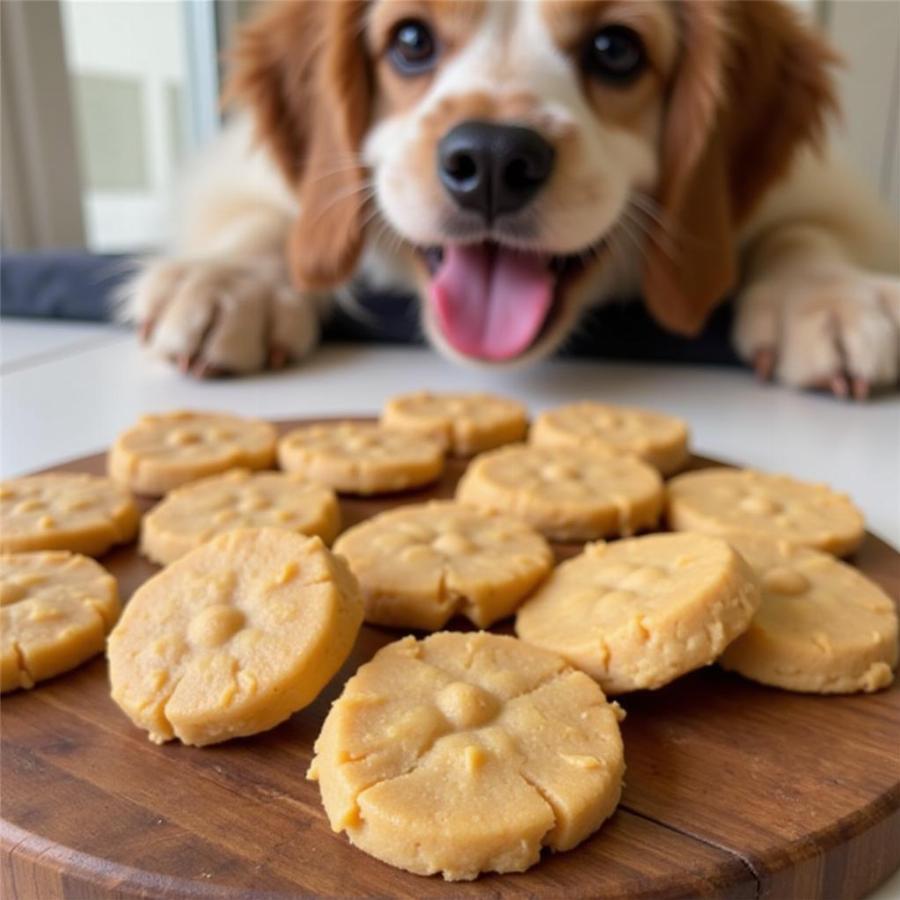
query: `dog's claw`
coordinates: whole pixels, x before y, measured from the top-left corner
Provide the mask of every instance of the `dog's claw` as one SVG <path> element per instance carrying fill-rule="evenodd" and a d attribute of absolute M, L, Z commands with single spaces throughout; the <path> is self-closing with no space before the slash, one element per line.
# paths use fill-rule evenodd
<path fill-rule="evenodd" d="M 268 361 L 269 368 L 273 370 L 281 370 L 286 366 L 289 359 L 289 355 L 287 350 L 282 344 L 274 343 L 270 346 Z"/>
<path fill-rule="evenodd" d="M 225 377 L 228 373 L 226 370 L 207 361 L 201 358 L 196 361 L 191 368 L 190 372 L 194 377 L 202 379 L 211 379 Z"/>
<path fill-rule="evenodd" d="M 868 380 L 860 376 L 857 376 L 852 379 L 852 394 L 855 400 L 860 401 L 865 401 L 869 399 L 871 390 L 871 386 Z"/>
<path fill-rule="evenodd" d="M 843 373 L 835 373 L 830 380 L 830 387 L 833 394 L 837 397 L 843 399 L 848 398 L 850 391 L 850 386 L 847 376 Z"/>
<path fill-rule="evenodd" d="M 758 378 L 763 381 L 771 381 L 774 370 L 776 358 L 774 350 L 770 348 L 764 348 L 755 353 L 753 361 L 753 367 Z"/>

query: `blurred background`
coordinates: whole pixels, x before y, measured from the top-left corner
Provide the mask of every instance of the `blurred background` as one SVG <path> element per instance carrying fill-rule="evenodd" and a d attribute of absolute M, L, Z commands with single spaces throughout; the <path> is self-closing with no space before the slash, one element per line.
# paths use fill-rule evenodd
<path fill-rule="evenodd" d="M 214 134 L 219 124 L 218 95 L 222 78 L 221 60 L 237 24 L 251 13 L 260 0 L 2 0 L 2 222 L 0 238 L 4 252 L 66 247 L 105 253 L 127 253 L 156 249 L 166 238 L 170 199 L 183 161 Z M 803 0 L 796 4 L 827 33 L 849 63 L 839 78 L 846 119 L 837 130 L 837 141 L 898 217 L 900 213 L 900 149 L 897 145 L 900 108 L 900 4 L 895 0 Z"/>
<path fill-rule="evenodd" d="M 4 251 L 63 246 L 105 252 L 131 251 L 156 247 L 165 232 L 169 200 L 181 163 L 193 150 L 211 138 L 219 125 L 217 99 L 221 78 L 219 61 L 237 21 L 248 14 L 253 3 L 236 0 L 3 0 L 2 5 L 2 244 Z"/>

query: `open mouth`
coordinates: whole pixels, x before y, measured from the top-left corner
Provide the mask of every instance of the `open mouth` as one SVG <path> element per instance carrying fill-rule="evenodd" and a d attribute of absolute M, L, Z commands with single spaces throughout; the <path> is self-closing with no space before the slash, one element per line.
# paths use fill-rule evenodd
<path fill-rule="evenodd" d="M 434 318 L 444 338 L 459 353 L 472 358 L 498 362 L 521 356 L 549 331 L 563 304 L 566 283 L 584 267 L 585 254 L 558 256 L 513 248 L 491 241 L 473 244 L 449 244 L 443 247 L 424 250 L 423 255 L 431 276 L 428 292 Z"/>

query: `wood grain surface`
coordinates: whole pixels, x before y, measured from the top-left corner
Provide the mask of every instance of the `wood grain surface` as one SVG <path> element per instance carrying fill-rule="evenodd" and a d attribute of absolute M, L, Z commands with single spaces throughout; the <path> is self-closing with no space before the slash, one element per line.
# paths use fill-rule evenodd
<path fill-rule="evenodd" d="M 304 780 L 314 741 L 329 705 L 356 668 L 401 633 L 364 625 L 351 658 L 315 703 L 268 733 L 204 749 L 150 743 L 109 699 L 105 660 L 99 658 L 31 690 L 8 695 L 2 700 L 2 885 L 5 898 L 297 896 L 490 897 L 536 896 L 605 897 L 851 898 L 863 896 L 900 865 L 900 688 L 849 697 L 805 696 L 759 686 L 710 666 L 659 690 L 625 695 L 626 788 L 618 812 L 596 835 L 571 852 L 546 857 L 526 874 L 484 877 L 467 884 L 418 877 L 389 867 L 351 847 L 344 836 L 331 833 L 314 784 Z M 463 467 L 456 461 L 434 489 L 372 500 L 341 498 L 345 526 L 395 504 L 451 495 Z M 870 534 L 853 561 L 896 600 L 900 594 L 900 555 Z M 101 560 L 119 579 L 123 600 L 156 569 L 130 546 L 109 553 Z M 103 455 L 61 465 L 58 470 L 103 472 Z M 571 556 L 580 547 L 561 544 L 558 556 Z M 713 464 L 696 458 L 694 467 Z"/>

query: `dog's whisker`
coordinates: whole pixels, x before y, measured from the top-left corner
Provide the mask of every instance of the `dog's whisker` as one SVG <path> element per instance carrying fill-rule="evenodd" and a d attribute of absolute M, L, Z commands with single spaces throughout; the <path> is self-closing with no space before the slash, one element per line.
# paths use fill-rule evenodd
<path fill-rule="evenodd" d="M 362 163 L 363 161 L 361 152 L 355 151 L 345 151 L 331 154 L 330 155 L 331 160 L 335 162 L 355 162 Z"/>
<path fill-rule="evenodd" d="M 361 208 L 374 197 L 375 191 L 374 185 L 365 182 L 361 185 L 354 185 L 348 190 L 343 191 L 331 196 L 328 203 L 319 209 L 311 224 L 316 225 L 326 213 L 339 203 L 358 197 L 358 206 Z"/>
<path fill-rule="evenodd" d="M 365 230 L 376 218 L 380 217 L 380 210 L 376 205 L 369 212 L 361 223 L 361 229 Z M 379 224 L 387 230 L 387 223 L 381 220 Z"/>
<path fill-rule="evenodd" d="M 386 241 L 386 247 L 389 252 L 400 254 L 409 247 L 406 241 L 398 234 L 390 228 L 389 224 L 381 220 L 379 224 L 380 231 L 378 233 L 381 239 Z"/>
<path fill-rule="evenodd" d="M 388 246 L 392 251 L 401 252 L 404 248 L 405 242 L 403 238 L 389 227 L 386 222 L 382 222 L 382 227 L 385 233 L 388 237 Z"/>
<path fill-rule="evenodd" d="M 658 229 L 649 227 L 647 223 L 640 218 L 639 211 L 633 205 L 624 209 L 620 222 L 623 228 L 629 235 L 633 236 L 631 229 L 637 229 L 640 236 L 654 244 L 668 258 L 673 262 L 677 262 L 678 252 L 674 241 L 668 233 L 659 234 Z M 642 254 L 646 249 L 642 244 Z"/>
<path fill-rule="evenodd" d="M 628 215 L 626 209 L 623 213 L 616 227 L 610 234 L 615 232 L 619 238 L 627 240 L 637 254 L 639 258 L 643 258 L 646 254 L 646 248 L 644 240 L 641 239 L 646 236 L 640 225 L 632 220 Z M 637 227 L 637 233 L 634 232 Z"/>
<path fill-rule="evenodd" d="M 641 206 L 632 201 L 628 208 L 628 215 L 643 228 L 652 231 L 657 232 L 661 238 L 671 242 L 674 229 L 668 226 L 663 218 L 657 213 L 651 210 Z"/>
<path fill-rule="evenodd" d="M 308 184 L 317 184 L 340 175 L 357 172 L 360 167 L 355 164 L 349 164 L 347 165 L 341 165 L 317 174 L 315 177 L 309 180 Z"/>
<path fill-rule="evenodd" d="M 630 199 L 629 218 L 668 256 L 673 259 L 677 254 L 677 243 L 674 237 L 675 230 L 662 210 L 654 199 L 640 192 L 635 192 Z M 649 228 L 644 219 L 650 219 L 658 228 Z"/>
<path fill-rule="evenodd" d="M 381 211 L 376 204 L 362 222 L 361 226 L 364 231 L 375 222 L 375 230 L 372 236 L 374 241 L 384 241 L 385 249 L 389 252 L 402 252 L 407 245 L 403 237 L 391 228 L 389 224 L 381 215 Z"/>
<path fill-rule="evenodd" d="M 378 216 L 377 209 L 374 214 L 369 217 L 368 224 L 375 220 L 376 228 L 372 236 L 374 242 L 381 242 L 387 252 L 400 252 L 403 248 L 403 239 L 389 227 L 388 223 Z"/>
<path fill-rule="evenodd" d="M 352 159 L 342 162 L 336 159 L 334 167 L 317 173 L 315 178 L 311 179 L 311 183 L 317 183 L 344 173 L 353 173 L 365 168 L 364 164 L 359 160 Z"/>
<path fill-rule="evenodd" d="M 634 191 L 629 198 L 631 203 L 651 218 L 662 228 L 667 232 L 672 230 L 672 225 L 668 217 L 654 198 L 640 191 Z"/>
<path fill-rule="evenodd" d="M 361 194 L 370 192 L 374 193 L 375 189 L 374 183 L 370 180 L 366 180 L 359 184 L 353 184 L 331 194 L 329 200 L 330 203 L 337 202 L 357 194 Z"/>
<path fill-rule="evenodd" d="M 679 253 L 674 241 L 663 236 L 658 235 L 655 231 L 642 228 L 638 223 L 632 223 L 638 227 L 650 243 L 654 244 L 670 261 L 677 264 L 679 260 Z"/>

